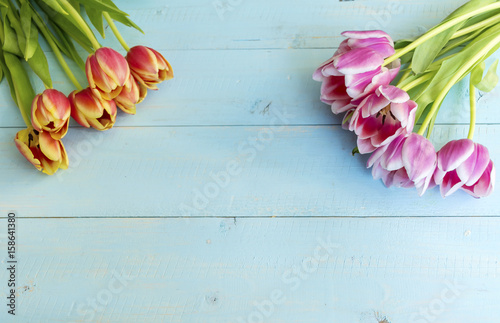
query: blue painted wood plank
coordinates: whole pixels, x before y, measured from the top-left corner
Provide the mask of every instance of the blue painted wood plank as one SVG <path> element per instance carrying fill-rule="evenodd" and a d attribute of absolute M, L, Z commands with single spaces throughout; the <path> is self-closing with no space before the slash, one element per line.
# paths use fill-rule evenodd
<path fill-rule="evenodd" d="M 431 322 L 473 322 L 492 323 L 498 321 L 500 224 L 499 218 L 343 219 L 212 219 L 18 219 L 17 320 L 9 319 L 4 310 L 0 311 L 0 321 L 5 322 L 201 322 L 233 323 L 248 322 L 359 322 L 364 323 L 387 322 L 423 322 L 427 316 Z M 5 250 L 5 234 L 1 235 L 0 250 Z M 6 270 L 0 270 L 0 281 L 6 282 Z M 0 223 L 0 228 L 7 228 L 4 218 Z M 0 293 L 5 300 L 5 287 Z"/>
<path fill-rule="evenodd" d="M 159 91 L 150 91 L 145 101 L 138 106 L 137 115 L 129 116 L 120 112 L 116 126 L 163 126 L 260 125 L 267 124 L 274 119 L 273 111 L 286 110 L 289 117 L 285 120 L 276 120 L 277 124 L 294 125 L 319 125 L 340 124 L 342 119 L 331 114 L 329 106 L 319 101 L 321 83 L 313 81 L 311 76 L 317 66 L 332 55 L 332 50 L 328 49 L 302 50 L 205 51 L 174 51 L 165 53 L 174 67 L 176 77 L 171 81 L 161 84 Z M 441 109 L 437 123 L 452 123 L 469 124 L 468 81 L 465 80 L 451 91 Z M 477 122 L 481 124 L 499 123 L 500 119 L 498 104 L 500 100 L 500 89 L 496 88 L 492 93 L 484 93 L 478 102 L 479 109 Z M 5 98 L 0 104 L 0 127 L 22 127 L 24 123 L 18 110 L 11 100 L 7 82 L 0 86 L 0 96 Z M 58 69 L 53 69 L 54 82 L 59 90 L 68 95 L 73 89 Z M 37 92 L 43 91 L 43 84 L 35 79 Z M 80 79 L 82 84 L 87 81 L 82 73 Z M 492 62 L 494 58 L 500 58 L 500 52 L 488 61 Z M 55 61 L 51 59 L 51 64 L 56 65 Z"/>
<path fill-rule="evenodd" d="M 461 191 L 443 201 L 436 188 L 420 199 L 414 190 L 384 188 L 380 181 L 374 181 L 369 170 L 365 168 L 366 156 L 350 156 L 355 143 L 353 135 L 337 126 L 300 126 L 286 127 L 270 125 L 251 127 L 185 127 L 119 128 L 103 133 L 74 128 L 64 140 L 70 159 L 70 170 L 62 170 L 52 177 L 37 172 L 18 152 L 11 140 L 19 128 L 0 129 L 0 169 L 3 183 L 0 187 L 0 210 L 16 209 L 25 217 L 112 216 L 286 216 L 454 216 L 485 216 L 498 215 L 498 200 L 495 196 L 477 201 Z M 500 154 L 496 144 L 500 126 L 478 126 L 476 140 L 490 148 L 492 159 L 499 160 Z M 464 137 L 468 131 L 468 126 L 437 126 L 433 136 L 437 149 L 449 140 Z"/>
<path fill-rule="evenodd" d="M 260 0 L 246 1 L 216 0 L 200 1 L 196 0 L 176 1 L 151 0 L 139 2 L 127 0 L 120 3 L 120 7 L 131 14 L 131 18 L 139 24 L 147 32 L 145 37 L 137 32 L 123 28 L 131 44 L 138 43 L 151 45 L 156 44 L 165 49 L 261 49 L 318 48 L 333 48 L 341 41 L 340 33 L 345 30 L 363 30 L 382 29 L 387 31 L 396 39 L 413 37 L 432 27 L 467 0 L 443 0 L 439 1 L 427 0 L 414 1 L 408 0 L 389 1 L 375 0 L 360 0 L 343 2 L 327 0 L 316 0 L 312 2 L 300 0 L 278 0 L 272 1 Z"/>

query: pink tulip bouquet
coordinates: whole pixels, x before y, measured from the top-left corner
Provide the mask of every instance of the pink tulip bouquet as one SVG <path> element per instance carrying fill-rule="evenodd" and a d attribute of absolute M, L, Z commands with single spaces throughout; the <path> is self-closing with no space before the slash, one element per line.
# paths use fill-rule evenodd
<path fill-rule="evenodd" d="M 117 29 L 115 21 L 143 32 L 134 22 L 110 0 L 15 0 L 0 0 L 1 21 L 0 26 L 0 75 L 8 80 L 12 97 L 19 109 L 27 128 L 18 132 L 14 140 L 18 150 L 35 168 L 46 174 L 52 175 L 59 169 L 68 169 L 69 161 L 62 139 L 68 133 L 70 116 L 81 126 L 102 131 L 111 129 L 116 121 L 118 110 L 128 114 L 136 114 L 136 105 L 144 100 L 148 90 L 158 90 L 157 84 L 173 78 L 173 71 L 168 61 L 158 52 L 146 46 L 129 47 Z M 39 43 L 39 34 L 43 37 L 70 81 L 76 89 L 67 96 L 53 87 L 46 56 Z M 87 21 L 88 20 L 104 39 L 104 19 L 127 53 L 125 57 L 112 48 L 102 47 Z M 41 93 L 35 95 L 26 66 L 41 79 L 46 89 Z M 80 67 L 80 73 L 85 73 L 88 84 L 83 87 L 67 63 L 68 59 L 73 61 L 75 66 Z M 89 53 L 85 63 L 78 50 L 83 50 Z"/>
<path fill-rule="evenodd" d="M 475 198 L 486 197 L 493 192 L 495 180 L 495 168 L 486 147 L 473 141 L 476 116 L 476 91 L 489 92 L 499 83 L 496 71 L 498 60 L 485 72 L 485 62 L 500 46 L 500 2 L 493 0 L 471 0 L 451 14 L 442 22 L 418 38 L 394 42 L 388 34 L 382 31 L 347 31 L 341 34 L 346 37 L 332 57 L 320 66 L 313 74 L 313 79 L 321 83 L 321 100 L 331 106 L 333 114 L 343 114 L 342 128 L 353 132 L 357 137 L 357 146 L 352 153 L 371 154 L 366 165 L 371 168 L 374 179 L 381 179 L 386 186 L 416 188 L 420 196 L 429 188 L 438 185 L 443 198 L 461 189 Z M 463 79 L 468 79 L 470 92 L 470 129 L 467 138 L 450 141 L 437 151 L 431 141 L 434 124 L 443 101 L 452 87 Z"/>

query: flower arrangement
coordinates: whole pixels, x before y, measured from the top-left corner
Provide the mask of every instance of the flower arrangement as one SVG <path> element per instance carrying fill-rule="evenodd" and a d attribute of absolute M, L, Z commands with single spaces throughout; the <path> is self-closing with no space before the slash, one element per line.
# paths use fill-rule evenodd
<path fill-rule="evenodd" d="M 19 109 L 27 128 L 18 132 L 15 137 L 15 143 L 20 153 L 37 169 L 50 176 L 60 169 L 68 169 L 69 159 L 62 141 L 69 129 L 69 122 L 71 117 L 83 127 L 104 131 L 112 128 L 115 123 L 118 110 L 128 114 L 136 114 L 136 105 L 143 101 L 149 90 L 158 90 L 157 84 L 173 78 L 173 71 L 168 61 L 158 52 L 151 48 L 144 46 L 129 47 L 117 29 L 115 21 L 143 32 L 133 21 L 110 0 L 14 0 L 0 0 L 1 21 L 0 26 L 0 58 L 1 76 L 7 79 L 12 97 Z M 39 43 L 39 33 L 43 37 L 53 53 L 62 69 L 76 89 L 67 96 L 53 87 L 46 56 Z M 102 47 L 90 26 L 90 23 L 104 39 L 104 19 L 127 53 L 125 57 L 112 48 Z M 26 66 L 43 81 L 46 89 L 41 93 L 35 95 Z M 85 88 L 80 85 L 68 64 L 67 59 L 72 60 L 82 73 L 86 74 L 88 84 Z M 78 50 L 84 50 L 90 54 L 84 62 Z M 82 17 L 85 10 L 87 20 Z"/>
<path fill-rule="evenodd" d="M 374 179 L 381 179 L 386 186 L 416 188 L 419 195 L 423 195 L 429 187 L 439 186 L 442 197 L 446 197 L 460 189 L 476 198 L 486 197 L 493 192 L 495 180 L 495 169 L 487 148 L 473 141 L 476 118 L 476 91 L 489 92 L 498 84 L 497 59 L 485 74 L 485 62 L 500 46 L 500 2 L 493 0 L 471 0 L 455 11 L 439 24 L 416 39 L 393 42 L 390 36 L 382 31 L 347 31 L 341 34 L 346 37 L 332 57 L 320 66 L 313 74 L 313 79 L 321 83 L 321 100 L 331 106 L 333 114 L 343 114 L 342 127 L 357 135 L 357 146 L 352 153 L 371 154 L 366 165 L 371 168 Z M 437 152 L 430 140 L 436 117 L 445 98 L 452 87 L 468 76 L 469 81 L 470 103 L 470 129 L 467 138 L 450 141 Z"/>

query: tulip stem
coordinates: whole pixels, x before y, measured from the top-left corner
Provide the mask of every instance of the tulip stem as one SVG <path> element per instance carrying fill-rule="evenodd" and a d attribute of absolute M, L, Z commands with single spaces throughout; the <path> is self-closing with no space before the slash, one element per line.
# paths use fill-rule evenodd
<path fill-rule="evenodd" d="M 474 134 L 475 130 L 476 118 L 476 90 L 471 78 L 469 85 L 469 89 L 470 95 L 469 94 L 470 100 L 470 124 L 468 136 L 467 138 L 471 140 L 473 139 Z"/>
<path fill-rule="evenodd" d="M 497 46 L 500 40 L 500 36 L 496 36 L 492 41 L 488 43 L 485 47 L 478 52 L 458 70 L 448 82 L 444 88 L 435 100 L 431 108 L 419 130 L 418 134 L 423 135 L 433 117 L 438 111 L 444 99 L 450 90 L 456 83 L 462 79 L 467 72 L 479 62 L 483 59 L 485 59 L 487 54 L 496 46 Z"/>
<path fill-rule="evenodd" d="M 71 70 L 68 65 L 57 45 L 52 38 L 53 36 L 48 30 L 46 26 L 36 12 L 32 9 L 33 10 L 32 17 L 35 23 L 38 27 L 44 36 L 49 45 L 52 49 L 58 61 L 63 69 L 70 80 L 79 91 L 83 88 L 79 83 Z"/>
<path fill-rule="evenodd" d="M 426 74 L 421 76 L 409 83 L 401 87 L 401 89 L 407 92 L 415 87 L 424 83 L 428 81 L 434 77 L 434 73 L 428 73 Z"/>
<path fill-rule="evenodd" d="M 396 51 L 396 53 L 389 57 L 385 60 L 383 66 L 387 65 L 399 58 L 415 49 L 424 43 L 428 40 L 436 36 L 450 28 L 474 16 L 496 9 L 500 9 L 500 2 L 496 2 L 491 4 L 475 10 L 469 12 L 465 14 L 455 18 L 449 20 L 443 23 L 437 27 L 429 31 L 417 39 L 407 46 Z"/>
<path fill-rule="evenodd" d="M 98 41 L 94 34 L 88 25 L 85 21 L 77 11 L 68 1 L 69 0 L 58 0 L 62 7 L 77 24 L 80 30 L 85 34 L 95 50 L 99 49 L 101 46 Z"/>
<path fill-rule="evenodd" d="M 491 25 L 498 23 L 500 20 L 500 14 L 491 17 L 480 22 L 470 26 L 462 29 L 456 32 L 450 39 L 454 39 L 468 34 L 478 30 L 481 29 L 485 28 Z"/>
<path fill-rule="evenodd" d="M 130 48 L 127 44 L 118 30 L 113 20 L 107 12 L 103 12 L 103 15 L 106 20 L 108 23 L 115 36 L 125 50 L 125 51 L 129 52 Z"/>

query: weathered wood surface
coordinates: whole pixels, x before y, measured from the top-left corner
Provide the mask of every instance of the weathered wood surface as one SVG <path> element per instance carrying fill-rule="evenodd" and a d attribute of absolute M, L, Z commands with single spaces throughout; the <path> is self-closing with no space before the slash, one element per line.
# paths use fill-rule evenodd
<path fill-rule="evenodd" d="M 498 195 L 477 201 L 460 192 L 444 201 L 435 188 L 419 199 L 414 190 L 386 189 L 381 182 L 372 180 L 364 157 L 350 155 L 355 144 L 353 135 L 340 129 L 341 120 L 319 101 L 319 84 L 310 79 L 315 67 L 330 56 L 342 39 L 340 32 L 349 29 L 384 29 L 396 39 L 415 36 L 436 24 L 465 0 L 379 1 L 228 0 L 140 1 L 116 1 L 145 30 L 146 35 L 120 27 L 131 45 L 140 43 L 159 49 L 173 65 L 176 78 L 148 95 L 135 116 L 120 116 L 114 129 L 101 134 L 73 125 L 64 141 L 71 160 L 71 168 L 50 178 L 38 173 L 17 153 L 12 138 L 23 125 L 4 82 L 0 87 L 0 225 L 0 258 L 6 268 L 6 214 L 13 210 L 18 217 L 17 319 L 0 310 L 0 322 L 341 322 L 384 323 L 429 322 L 498 322 L 500 228 Z M 452 91 L 442 108 L 433 139 L 438 148 L 448 140 L 464 137 L 468 130 L 467 86 L 461 85 Z M 480 97 L 476 140 L 488 147 L 495 162 L 499 160 L 500 89 Z M 51 69 L 55 85 L 67 94 L 72 90 L 59 69 Z M 316 266 L 310 266 L 317 250 L 323 252 L 326 240 L 335 245 Z M 8 272 L 0 270 L 0 296 L 6 301 Z M 105 44 L 118 47 L 109 32 Z M 33 76 L 34 84 L 40 92 L 43 85 Z"/>

